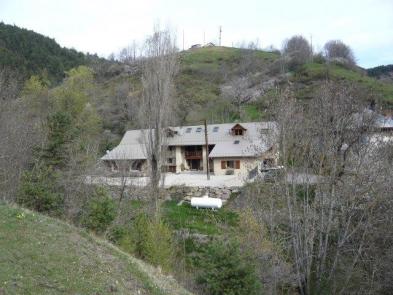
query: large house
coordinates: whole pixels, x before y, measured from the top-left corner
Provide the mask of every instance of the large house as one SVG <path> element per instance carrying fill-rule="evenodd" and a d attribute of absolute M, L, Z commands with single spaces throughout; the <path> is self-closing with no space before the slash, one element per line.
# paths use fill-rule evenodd
<path fill-rule="evenodd" d="M 235 174 L 246 173 L 258 166 L 277 166 L 277 148 L 275 142 L 277 127 L 276 122 L 262 122 L 260 123 L 235 123 L 207 125 L 207 132 L 208 150 L 206 146 L 205 130 L 204 125 L 176 127 L 167 128 L 165 141 L 167 148 L 164 164 L 167 172 L 179 173 L 183 171 L 206 171 L 207 163 L 206 153 L 208 153 L 209 165 L 209 170 L 216 175 Z M 146 140 L 147 130 L 129 130 L 125 134 L 119 145 L 101 158 L 112 170 L 116 170 L 121 166 L 133 170 L 146 171 L 147 165 Z"/>

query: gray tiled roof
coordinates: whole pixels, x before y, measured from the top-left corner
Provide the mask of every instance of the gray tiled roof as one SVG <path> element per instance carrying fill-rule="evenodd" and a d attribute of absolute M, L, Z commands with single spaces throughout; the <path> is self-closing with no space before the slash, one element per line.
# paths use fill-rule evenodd
<path fill-rule="evenodd" d="M 144 148 L 142 144 L 120 144 L 112 150 L 107 152 L 108 153 L 101 158 L 103 160 L 116 160 L 129 159 L 131 160 L 146 159 L 146 156 Z"/>
<path fill-rule="evenodd" d="M 209 145 L 215 145 L 209 156 L 216 157 L 254 156 L 265 151 L 273 145 L 269 135 L 277 129 L 277 124 L 274 122 L 259 122 L 257 123 L 240 123 L 211 124 L 207 126 L 208 132 L 208 139 Z M 126 159 L 146 159 L 142 137 L 146 135 L 146 130 L 131 130 L 126 132 L 120 143 L 116 148 L 109 152 L 102 158 L 103 160 Z M 174 137 L 167 137 L 167 145 L 172 146 L 197 145 L 205 145 L 204 125 L 195 125 L 193 126 L 171 127 L 171 130 L 175 131 Z M 237 124 L 239 124 L 247 130 L 244 136 L 235 136 L 231 134 L 231 128 Z M 238 140 L 238 144 L 233 143 Z"/>
<path fill-rule="evenodd" d="M 234 157 L 238 156 L 247 157 L 254 157 L 268 150 L 269 147 L 262 141 L 241 141 L 236 145 L 233 140 L 232 142 L 223 142 L 217 143 L 209 155 L 210 158 L 225 157 Z"/>

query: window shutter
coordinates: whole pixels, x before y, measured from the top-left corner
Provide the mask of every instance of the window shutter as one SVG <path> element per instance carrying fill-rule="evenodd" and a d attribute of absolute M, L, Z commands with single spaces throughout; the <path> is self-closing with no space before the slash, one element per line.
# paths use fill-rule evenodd
<path fill-rule="evenodd" d="M 235 169 L 240 169 L 240 160 L 236 160 L 235 163 Z"/>
<path fill-rule="evenodd" d="M 221 169 L 226 169 L 226 161 L 221 161 Z"/>

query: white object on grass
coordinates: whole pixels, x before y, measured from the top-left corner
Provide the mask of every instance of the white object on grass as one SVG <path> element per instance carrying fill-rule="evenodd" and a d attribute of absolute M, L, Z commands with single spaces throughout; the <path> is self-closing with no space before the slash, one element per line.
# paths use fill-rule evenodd
<path fill-rule="evenodd" d="M 192 207 L 196 207 L 197 209 L 201 208 L 205 208 L 218 209 L 222 207 L 222 200 L 218 198 L 211 198 L 207 196 L 209 195 L 205 195 L 202 197 L 195 197 L 191 198 L 191 205 Z"/>

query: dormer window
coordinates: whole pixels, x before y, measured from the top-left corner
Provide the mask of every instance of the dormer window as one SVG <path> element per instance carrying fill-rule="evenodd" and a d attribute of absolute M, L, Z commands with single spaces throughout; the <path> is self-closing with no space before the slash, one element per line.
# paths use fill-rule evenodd
<path fill-rule="evenodd" d="M 200 128 L 199 126 L 196 130 L 197 133 L 200 133 L 202 130 L 201 126 Z"/>
<path fill-rule="evenodd" d="M 213 128 L 213 132 L 218 132 L 219 128 L 220 127 L 216 126 Z"/>
<path fill-rule="evenodd" d="M 246 129 L 242 126 L 239 124 L 237 124 L 231 129 L 232 135 L 239 136 L 240 136 L 244 135 L 247 129 Z"/>
<path fill-rule="evenodd" d="M 191 133 L 192 129 L 192 127 L 191 129 L 190 127 L 186 129 L 186 133 Z"/>

